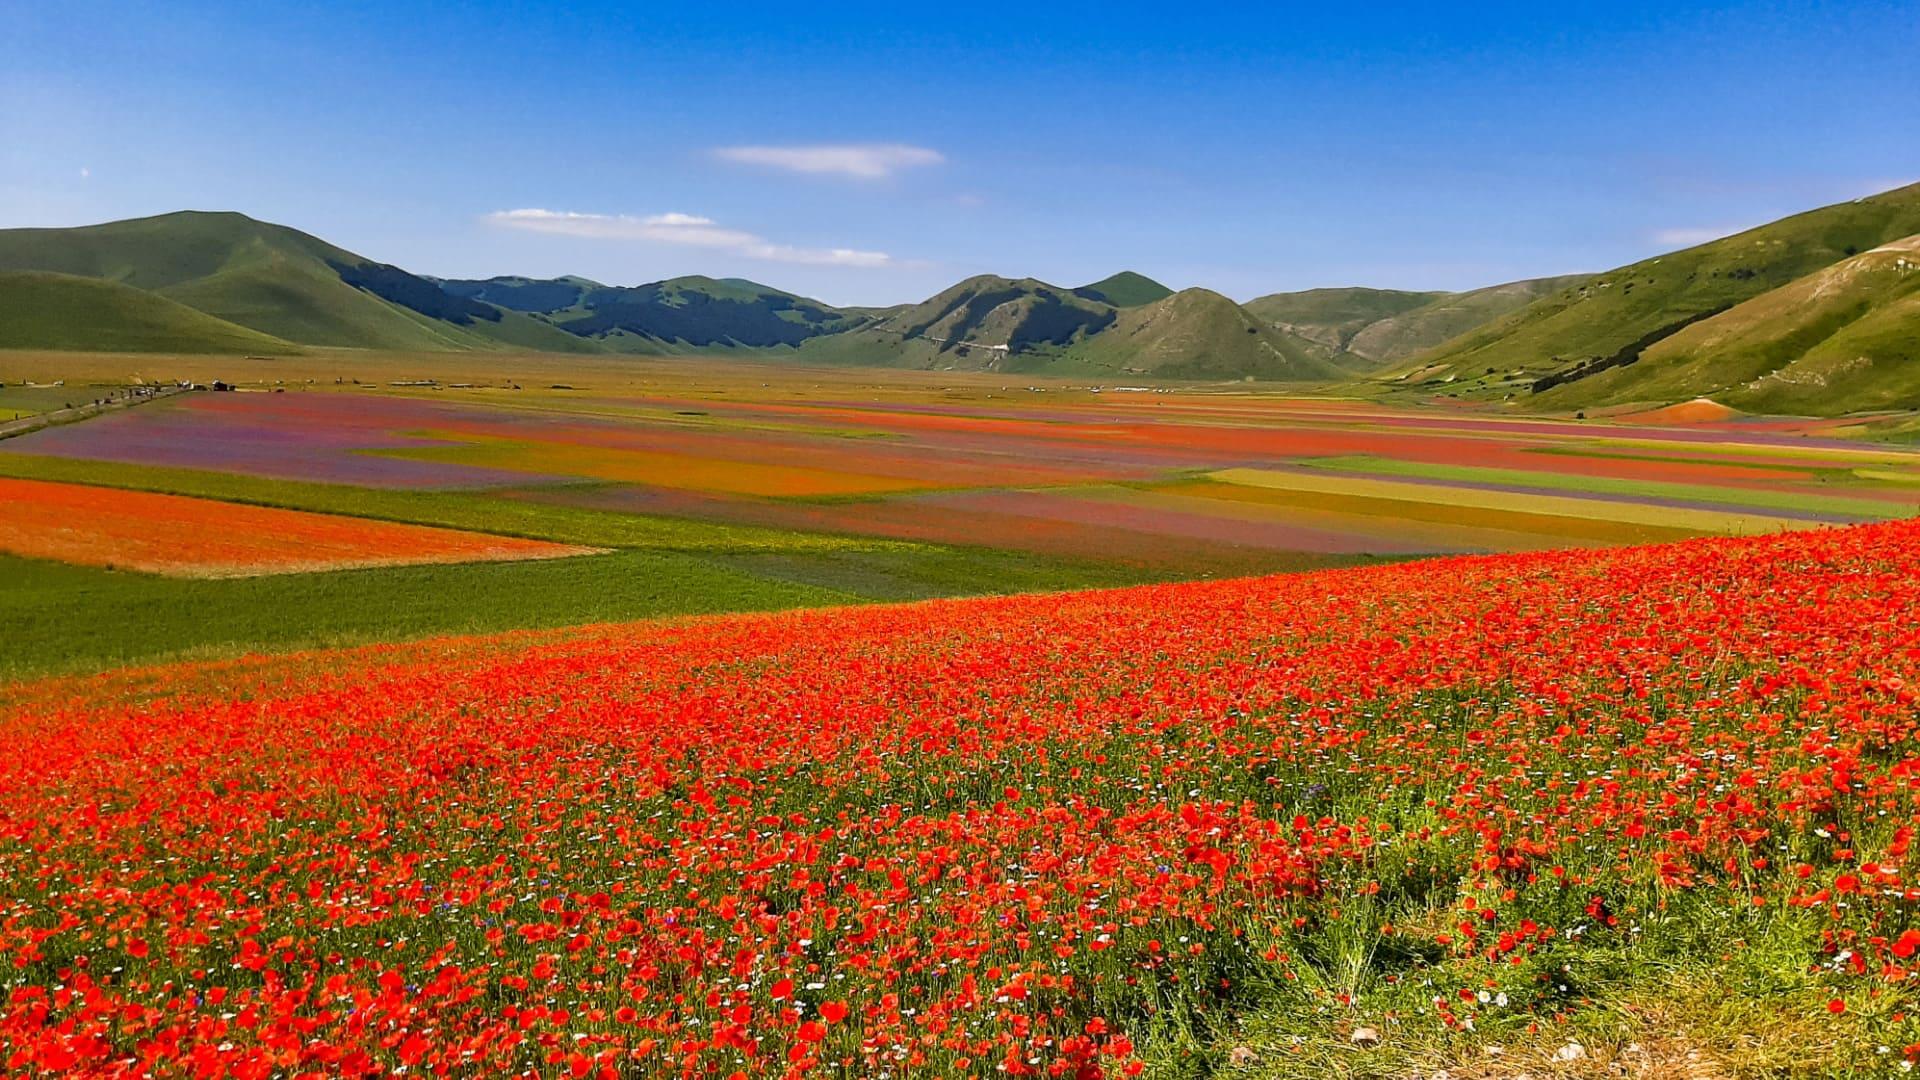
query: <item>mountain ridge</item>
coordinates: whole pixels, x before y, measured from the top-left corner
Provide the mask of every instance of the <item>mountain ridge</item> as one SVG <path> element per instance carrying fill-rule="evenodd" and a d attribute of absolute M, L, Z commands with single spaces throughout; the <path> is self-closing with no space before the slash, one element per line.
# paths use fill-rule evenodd
<path fill-rule="evenodd" d="M 1751 412 L 1840 411 L 1920 405 L 1920 276 L 1920 183 L 1790 216 L 1741 233 L 1597 274 L 1528 279 L 1459 292 L 1340 287 L 1271 294 L 1241 304 L 1207 289 L 1175 290 L 1127 269 L 1080 287 L 982 273 L 915 303 L 844 308 L 746 279 L 689 275 L 622 287 L 577 276 L 462 279 L 419 276 L 291 228 L 228 211 L 184 211 L 72 229 L 0 229 L 0 301 L 0 347 L 273 351 L 330 348 L 673 354 L 732 353 L 808 363 L 1211 380 L 1249 379 L 1371 387 L 1366 393 L 1446 395 L 1563 412 L 1708 398 Z"/>

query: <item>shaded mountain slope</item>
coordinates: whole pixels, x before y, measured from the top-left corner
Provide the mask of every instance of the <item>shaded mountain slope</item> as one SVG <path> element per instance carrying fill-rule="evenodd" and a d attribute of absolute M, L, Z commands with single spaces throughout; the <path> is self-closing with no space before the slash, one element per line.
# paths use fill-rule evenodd
<path fill-rule="evenodd" d="M 0 271 L 0 348 L 121 352 L 240 353 L 286 354 L 300 351 L 296 345 L 220 319 L 164 297 L 116 282 L 41 271 Z"/>

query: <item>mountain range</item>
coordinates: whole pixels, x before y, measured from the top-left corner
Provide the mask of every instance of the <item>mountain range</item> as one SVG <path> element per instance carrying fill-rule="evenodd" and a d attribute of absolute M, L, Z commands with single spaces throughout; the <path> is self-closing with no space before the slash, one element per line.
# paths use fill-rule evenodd
<path fill-rule="evenodd" d="M 1920 407 L 1920 183 L 1816 210 L 1599 274 L 1527 279 L 1460 293 L 1348 287 L 1271 294 L 1242 304 L 1205 289 L 1174 290 L 1132 271 L 1078 287 L 982 274 L 915 304 L 842 308 L 744 279 L 691 276 L 620 287 L 577 277 L 440 279 L 412 274 L 290 228 L 227 212 L 183 212 L 77 228 L 0 230 L 0 348 L 282 354 L 310 348 L 525 351 L 664 355 L 724 352 L 809 363 L 1182 379 L 1338 383 L 1382 393 L 1506 401 L 1544 410 L 1612 408 L 1706 397 L 1748 411 L 1822 413 Z"/>

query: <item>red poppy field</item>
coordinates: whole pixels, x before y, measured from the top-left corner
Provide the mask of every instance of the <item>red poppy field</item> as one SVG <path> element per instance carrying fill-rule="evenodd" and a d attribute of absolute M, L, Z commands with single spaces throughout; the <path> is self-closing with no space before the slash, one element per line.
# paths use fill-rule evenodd
<path fill-rule="evenodd" d="M 88 565 L 114 566 L 174 576 L 228 577 L 374 566 L 563 558 L 593 553 L 594 549 L 581 546 L 141 492 L 0 477 L 0 500 L 7 512 L 0 520 L 0 552 Z"/>
<path fill-rule="evenodd" d="M 12 687 L 0 723 L 0 1062 L 13 1075 L 1069 1076 L 1521 1076 L 1900 1075 L 1920 1053 L 1912 978 L 1920 937 L 1911 849 L 1920 797 L 1914 706 L 1920 670 L 1920 524 L 1906 522 L 1627 549 L 1511 555 L 1115 591 L 634 624 L 113 673 Z"/>

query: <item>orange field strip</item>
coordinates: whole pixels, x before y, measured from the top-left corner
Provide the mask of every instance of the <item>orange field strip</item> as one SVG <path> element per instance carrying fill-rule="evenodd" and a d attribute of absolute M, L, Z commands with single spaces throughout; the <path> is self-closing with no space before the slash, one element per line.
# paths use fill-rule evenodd
<path fill-rule="evenodd" d="M 0 553 L 187 577 L 233 577 L 374 566 L 557 558 L 591 553 L 596 549 L 525 539 L 158 494 L 31 480 L 0 479 Z"/>

